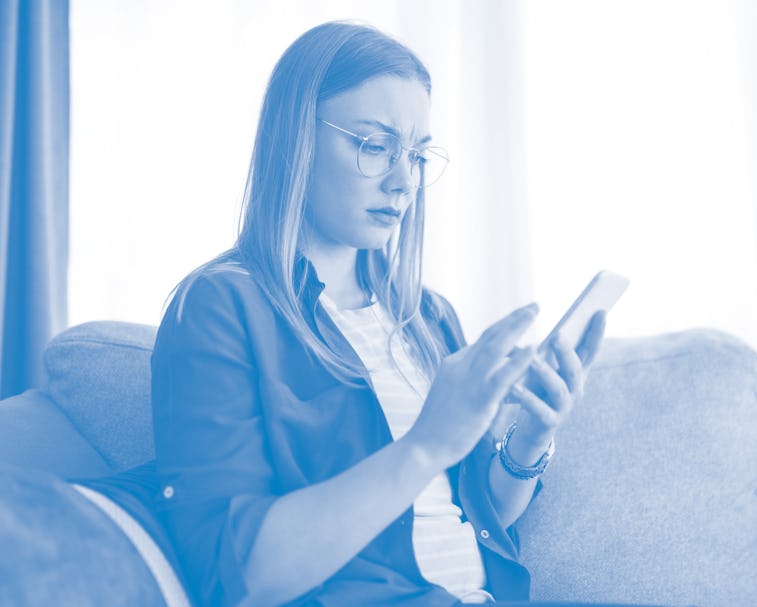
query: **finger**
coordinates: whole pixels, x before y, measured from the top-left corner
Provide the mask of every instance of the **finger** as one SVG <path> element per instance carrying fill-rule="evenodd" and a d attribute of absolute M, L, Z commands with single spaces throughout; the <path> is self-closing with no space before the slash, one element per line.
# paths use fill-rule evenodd
<path fill-rule="evenodd" d="M 591 320 L 579 344 L 576 348 L 576 352 L 581 360 L 584 367 L 588 367 L 594 360 L 600 348 L 604 333 L 606 322 L 606 311 L 599 311 L 593 315 Z"/>
<path fill-rule="evenodd" d="M 485 379 L 486 384 L 490 393 L 490 397 L 499 403 L 508 393 L 512 387 L 526 372 L 534 360 L 535 354 L 535 350 L 532 345 L 526 348 L 514 350 L 505 364 L 499 367 L 487 377 Z"/>
<path fill-rule="evenodd" d="M 553 428 L 557 426 L 558 422 L 558 413 L 547 403 L 540 399 L 531 391 L 516 384 L 510 392 L 517 402 L 545 428 Z"/>
<path fill-rule="evenodd" d="M 508 355 L 524 332 L 531 324 L 538 313 L 538 304 L 533 303 L 518 309 L 496 322 L 486 329 L 472 347 L 472 365 L 484 365 L 489 368 L 493 365 L 499 365 L 504 357 Z"/>
<path fill-rule="evenodd" d="M 471 347 L 470 345 L 466 345 L 453 352 L 449 354 L 444 357 L 443 361 L 448 364 L 462 359 L 466 357 Z"/>
<path fill-rule="evenodd" d="M 529 385 L 529 389 L 537 394 L 554 409 L 560 412 L 569 410 L 573 402 L 573 398 L 569 389 L 566 383 L 557 371 L 539 357 L 535 357 L 530 369 L 532 373 L 531 380 L 536 382 L 536 386 Z"/>
<path fill-rule="evenodd" d="M 504 356 L 497 357 L 495 360 L 488 360 L 484 361 L 486 366 L 474 371 L 475 372 L 480 372 L 485 381 L 489 381 L 499 373 L 503 371 L 511 363 L 518 353 L 522 353 L 523 356 L 529 356 L 526 352 L 531 352 L 529 362 L 526 366 L 525 373 L 536 355 L 536 350 L 532 345 L 526 348 L 522 348 L 515 346 Z"/>
<path fill-rule="evenodd" d="M 557 371 L 564 381 L 575 400 L 581 399 L 583 391 L 583 386 L 585 379 L 583 365 L 581 360 L 575 351 L 565 338 L 563 334 L 558 332 L 551 345 L 558 365 Z"/>

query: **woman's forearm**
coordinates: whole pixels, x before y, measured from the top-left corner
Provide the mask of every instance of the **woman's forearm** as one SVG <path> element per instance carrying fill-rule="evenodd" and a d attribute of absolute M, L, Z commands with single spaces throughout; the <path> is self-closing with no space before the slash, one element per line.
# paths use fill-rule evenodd
<path fill-rule="evenodd" d="M 490 460 L 489 471 L 489 482 L 494 504 L 498 511 L 503 525 L 507 527 L 513 524 L 524 512 L 530 501 L 536 486 L 537 480 L 536 478 L 526 480 L 518 479 L 505 470 L 498 456 Z M 524 442 L 516 431 L 508 444 L 508 452 L 515 461 L 525 466 L 534 465 L 548 448 L 549 444 L 535 444 Z"/>
<path fill-rule="evenodd" d="M 413 440 L 409 433 L 329 480 L 284 495 L 270 506 L 244 566 L 245 576 L 249 592 L 248 603 L 255 606 L 274 605 L 291 600 L 315 587 L 333 575 L 413 503 L 416 497 L 443 467 L 430 456 L 428 451 Z M 243 546 L 239 554 L 247 553 Z"/>

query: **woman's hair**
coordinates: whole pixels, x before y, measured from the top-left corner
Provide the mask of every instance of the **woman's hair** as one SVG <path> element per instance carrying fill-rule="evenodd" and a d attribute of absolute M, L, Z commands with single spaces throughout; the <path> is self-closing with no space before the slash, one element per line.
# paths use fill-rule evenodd
<path fill-rule="evenodd" d="M 431 85 L 429 73 L 412 51 L 402 44 L 372 27 L 344 22 L 328 22 L 308 30 L 291 44 L 275 66 L 265 94 L 245 189 L 242 221 L 235 248 L 254 270 L 256 279 L 274 305 L 310 349 L 323 363 L 343 377 L 354 377 L 358 370 L 324 344 L 306 322 L 300 299 L 307 276 L 295 285 L 295 262 L 301 253 L 298 249 L 313 162 L 316 134 L 316 117 L 319 103 L 357 86 L 374 77 L 389 75 L 416 80 L 430 93 Z M 421 266 L 424 208 L 423 189 L 419 189 L 414 203 L 408 209 L 398 230 L 383 250 L 359 250 L 357 276 L 361 286 L 372 292 L 391 314 L 398 329 L 402 331 L 422 369 L 431 378 L 441 359 L 439 348 L 419 312 L 421 296 Z"/>

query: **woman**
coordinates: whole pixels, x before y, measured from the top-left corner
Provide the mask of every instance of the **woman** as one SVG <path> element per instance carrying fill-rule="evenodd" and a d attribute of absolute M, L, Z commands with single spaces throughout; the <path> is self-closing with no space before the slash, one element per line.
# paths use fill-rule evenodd
<path fill-rule="evenodd" d="M 551 345 L 559 363 L 556 370 L 514 344 L 538 313 L 535 305 L 520 309 L 491 326 L 474 345 L 466 346 L 455 313 L 445 299 L 421 287 L 421 256 L 425 189 L 442 174 L 447 153 L 431 144 L 428 71 L 408 48 L 370 27 L 328 22 L 305 33 L 286 51 L 275 68 L 264 101 L 248 179 L 244 222 L 235 248 L 190 274 L 179 286 L 162 320 L 153 356 L 153 404 L 158 473 L 162 484 L 162 513 L 198 604 L 444 605 L 528 598 L 528 572 L 517 563 L 517 541 L 511 526 L 528 505 L 552 451 L 553 435 L 581 394 L 588 366 L 602 342 L 603 318 L 595 317 L 576 352 L 558 340 Z M 521 405 L 516 420 L 502 401 L 507 396 Z M 531 390 L 515 384 L 529 369 Z"/>

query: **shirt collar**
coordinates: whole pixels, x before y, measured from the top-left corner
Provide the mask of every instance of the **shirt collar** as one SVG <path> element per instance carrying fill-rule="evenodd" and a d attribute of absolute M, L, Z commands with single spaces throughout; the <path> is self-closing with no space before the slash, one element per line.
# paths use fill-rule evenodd
<path fill-rule="evenodd" d="M 298 253 L 295 259 L 293 271 L 294 287 L 296 292 L 301 292 L 302 302 L 306 307 L 306 309 L 312 310 L 315 303 L 318 299 L 325 286 L 325 284 L 319 280 L 315 267 L 304 254 Z"/>

